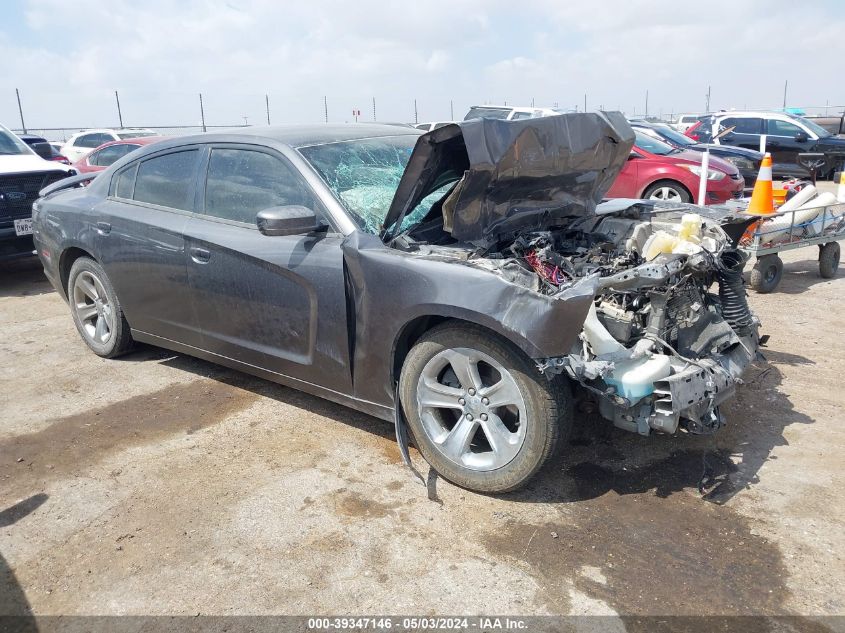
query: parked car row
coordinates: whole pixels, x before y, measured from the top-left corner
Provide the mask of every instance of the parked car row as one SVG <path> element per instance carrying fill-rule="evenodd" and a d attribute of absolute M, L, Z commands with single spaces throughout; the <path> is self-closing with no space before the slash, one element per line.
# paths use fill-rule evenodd
<path fill-rule="evenodd" d="M 642 121 L 634 121 L 630 122 L 636 133 L 635 144 L 628 160 L 606 195 L 610 198 L 641 198 L 687 202 L 697 202 L 703 151 L 710 149 L 710 155 L 704 204 L 723 203 L 731 199 L 742 197 L 745 188 L 752 188 L 763 156 L 759 152 L 696 142 L 667 126 L 661 126 Z M 471 107 L 463 120 L 479 119 L 522 120 L 561 114 L 562 110 L 556 109 L 509 106 L 485 105 Z M 419 129 L 428 131 L 448 125 L 449 121 L 415 125 Z"/>
<path fill-rule="evenodd" d="M 711 155 L 734 165 L 743 177 L 746 189 L 753 188 L 763 156 L 760 152 L 750 149 L 698 142 L 668 126 L 664 124 L 657 124 L 640 121 L 632 121 L 631 125 L 635 130 L 669 144 L 678 149 L 702 152 L 708 151 Z"/>
<path fill-rule="evenodd" d="M 93 150 L 109 142 L 146 137 L 153 137 L 158 135 L 153 130 L 137 128 L 116 129 L 90 129 L 71 135 L 62 147 L 61 153 L 69 158 L 71 162 L 75 162 Z"/>
<path fill-rule="evenodd" d="M 80 131 L 61 144 L 49 141 L 43 137 L 31 134 L 16 135 L 0 125 L 0 259 L 31 255 L 34 250 L 32 238 L 31 207 L 41 189 L 64 176 L 80 173 L 95 173 L 103 170 L 124 156 L 141 147 L 162 139 L 154 131 L 146 129 L 100 129 Z M 76 158 L 72 164 L 69 157 Z"/>
<path fill-rule="evenodd" d="M 836 135 L 809 119 L 791 113 L 750 111 L 718 112 L 704 117 L 686 131 L 687 135 L 697 141 L 719 145 L 766 151 L 772 154 L 774 177 L 806 177 L 810 173 L 799 161 L 799 153 L 821 153 L 827 161 L 818 177 L 828 178 L 845 166 L 845 138 Z M 729 129 L 729 133 L 717 138 L 717 134 Z"/>

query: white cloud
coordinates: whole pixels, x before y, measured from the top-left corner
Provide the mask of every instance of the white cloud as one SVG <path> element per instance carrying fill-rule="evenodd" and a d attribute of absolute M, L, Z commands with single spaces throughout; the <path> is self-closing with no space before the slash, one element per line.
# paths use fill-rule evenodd
<path fill-rule="evenodd" d="M 844 22 L 837 3 L 800 3 L 783 0 L 712 1 L 705 4 L 658 0 L 587 2 L 527 0 L 516 5 L 499 0 L 435 0 L 415 3 L 335 0 L 279 3 L 271 0 L 113 1 L 109 3 L 69 3 L 64 0 L 25 1 L 26 37 L 0 25 L 0 59 L 4 60 L 5 94 L 0 93 L 0 121 L 17 126 L 17 110 L 12 87 L 21 88 L 28 126 L 114 124 L 116 119 L 113 90 L 119 90 L 126 124 L 196 124 L 200 118 L 196 94 L 203 91 L 208 122 L 222 124 L 264 121 L 264 93 L 270 95 L 274 123 L 321 120 L 323 95 L 328 97 L 330 119 L 344 121 L 355 107 L 369 115 L 375 96 L 380 120 L 412 120 L 416 98 L 421 120 L 448 118 L 451 100 L 458 118 L 474 102 L 494 101 L 581 104 L 586 91 L 589 105 L 643 112 L 647 89 L 651 113 L 701 110 L 708 84 L 713 86 L 713 107 L 773 107 L 780 104 L 784 79 L 789 78 L 791 105 L 840 104 L 845 97 L 835 74 L 836 60 L 845 58 Z"/>

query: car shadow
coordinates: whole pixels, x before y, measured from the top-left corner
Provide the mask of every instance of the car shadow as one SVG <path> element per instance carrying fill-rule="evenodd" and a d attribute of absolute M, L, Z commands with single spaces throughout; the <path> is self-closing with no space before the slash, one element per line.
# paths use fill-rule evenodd
<path fill-rule="evenodd" d="M 665 498 L 682 491 L 697 491 L 706 501 L 725 505 L 739 492 L 759 482 L 759 470 L 770 459 L 777 459 L 770 454 L 776 447 L 788 444 L 784 436 L 785 429 L 794 424 L 812 424 L 815 419 L 795 410 L 788 396 L 779 389 L 784 376 L 777 366 L 813 364 L 810 360 L 800 355 L 777 352 L 766 352 L 769 362 L 756 364 L 750 367 L 734 398 L 722 406 L 728 425 L 710 436 L 683 434 L 641 436 L 617 429 L 595 414 L 577 414 L 569 444 L 526 488 L 509 495 L 511 500 L 531 503 L 574 502 L 597 498 L 609 492 L 621 495 L 640 494 L 652 491 L 655 496 Z"/>
<path fill-rule="evenodd" d="M 11 566 L 1 554 L 0 556 L 0 630 L 33 633 L 39 630 L 26 595 Z M 21 519 L 33 512 L 47 501 L 48 495 L 39 493 L 0 511 L 0 526 L 5 528 L 11 526 Z"/>
<path fill-rule="evenodd" d="M 573 432 L 568 443 L 526 488 L 503 496 L 516 502 L 535 503 L 577 502 L 598 497 L 612 491 L 620 495 L 637 494 L 652 491 L 661 498 L 683 491 L 699 491 L 704 499 L 717 504 L 727 504 L 737 493 L 758 483 L 760 470 L 776 447 L 786 445 L 784 430 L 792 424 L 813 424 L 813 418 L 795 410 L 787 395 L 779 389 L 784 377 L 778 366 L 812 364 L 811 360 L 797 354 L 767 351 L 768 363 L 762 362 L 749 367 L 745 383 L 738 388 L 735 398 L 722 405 L 728 426 L 709 436 L 684 434 L 640 436 L 618 429 L 595 413 L 576 412 Z M 127 361 L 152 361 L 245 389 L 288 405 L 306 409 L 316 414 L 375 435 L 392 442 L 395 437 L 393 426 L 381 420 L 306 393 L 201 360 L 152 347 L 143 347 L 126 357 Z"/>
<path fill-rule="evenodd" d="M 0 298 L 33 296 L 56 292 L 45 276 L 40 260 L 35 256 L 5 261 L 0 261 Z"/>
<path fill-rule="evenodd" d="M 284 404 L 304 409 L 337 422 L 351 426 L 386 439 L 394 440 L 395 436 L 393 425 L 383 420 L 302 391 L 218 365 L 214 363 L 151 346 L 140 346 L 137 350 L 119 360 L 142 362 L 153 361 L 166 366 L 185 371 L 235 387 L 248 390 L 254 393 L 277 401 Z"/>

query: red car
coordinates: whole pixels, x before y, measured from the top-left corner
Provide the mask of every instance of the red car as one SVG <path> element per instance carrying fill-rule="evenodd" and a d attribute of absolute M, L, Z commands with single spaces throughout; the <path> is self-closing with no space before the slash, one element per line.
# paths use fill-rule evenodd
<path fill-rule="evenodd" d="M 612 198 L 631 198 L 669 200 L 681 202 L 692 202 L 698 193 L 703 152 L 677 149 L 661 141 L 636 131 L 636 141 L 628 160 L 605 197 Z M 710 155 L 706 193 L 706 204 L 723 203 L 732 198 L 741 198 L 743 193 L 744 180 L 734 165 Z"/>
<path fill-rule="evenodd" d="M 124 156 L 140 147 L 166 139 L 162 136 L 150 136 L 148 137 L 134 138 L 108 142 L 96 148 L 72 164 L 78 173 L 94 173 L 102 171 Z"/>

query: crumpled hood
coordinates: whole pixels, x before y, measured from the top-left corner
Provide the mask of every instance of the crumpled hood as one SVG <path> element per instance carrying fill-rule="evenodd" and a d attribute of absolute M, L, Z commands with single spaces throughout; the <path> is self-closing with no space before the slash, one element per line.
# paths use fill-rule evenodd
<path fill-rule="evenodd" d="M 420 136 L 403 175 L 385 220 L 384 227 L 395 227 L 423 198 L 442 186 L 450 173 L 464 176 L 444 205 L 448 210 L 447 228 L 454 238 L 481 246 L 491 245 L 504 237 L 529 229 L 538 229 L 558 224 L 563 220 L 592 214 L 626 162 L 634 142 L 634 132 L 620 112 L 603 113 L 573 113 L 516 121 L 477 119 L 446 126 Z M 387 230 L 384 237 L 393 237 Z"/>

